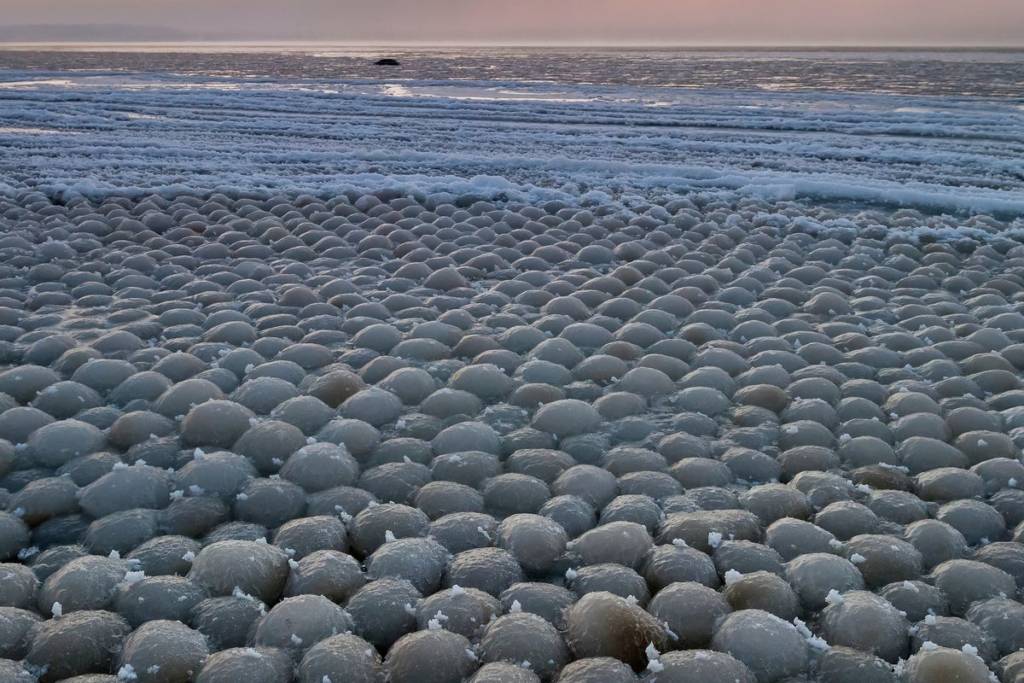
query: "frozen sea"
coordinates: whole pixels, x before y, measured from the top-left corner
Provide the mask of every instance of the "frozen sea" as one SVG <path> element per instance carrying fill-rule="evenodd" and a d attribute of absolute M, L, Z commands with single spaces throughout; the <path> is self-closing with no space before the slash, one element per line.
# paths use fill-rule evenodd
<path fill-rule="evenodd" d="M 86 192 L 225 188 L 319 191 L 387 186 L 475 193 L 496 198 L 640 201 L 658 193 L 717 192 L 853 206 L 911 207 L 943 214 L 991 213 L 1010 219 L 1024 213 L 1024 51 L 631 49 L 541 48 L 402 48 L 318 45 L 81 46 L 9 46 L 0 53 L 0 188 Z M 378 68 L 373 61 L 386 55 L 402 61 L 400 67 Z"/>

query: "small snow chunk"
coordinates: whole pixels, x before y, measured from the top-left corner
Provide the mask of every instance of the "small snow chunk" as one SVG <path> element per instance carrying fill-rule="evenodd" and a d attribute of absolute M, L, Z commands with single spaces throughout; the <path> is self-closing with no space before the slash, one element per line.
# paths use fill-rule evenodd
<path fill-rule="evenodd" d="M 517 600 L 513 600 L 509 610 L 510 613 L 518 613 L 522 611 L 521 603 Z"/>
<path fill-rule="evenodd" d="M 462 587 L 457 584 L 453 584 L 450 590 L 453 595 L 460 595 L 465 593 L 465 591 Z"/>
<path fill-rule="evenodd" d="M 190 563 L 194 561 L 196 554 L 192 551 L 188 551 L 182 556 L 182 560 Z"/>
<path fill-rule="evenodd" d="M 565 573 L 565 577 L 570 581 L 575 580 L 577 576 L 577 571 L 572 568 L 568 568 Z"/>
<path fill-rule="evenodd" d="M 129 585 L 132 585 L 141 581 L 146 578 L 145 571 L 128 571 L 125 575 L 123 581 Z"/>
<path fill-rule="evenodd" d="M 708 533 L 707 540 L 709 547 L 717 549 L 722 542 L 724 536 L 718 532 L 712 531 Z"/>
<path fill-rule="evenodd" d="M 385 535 L 384 542 L 389 543 L 393 542 L 397 540 L 393 532 L 390 529 L 385 531 Z"/>
<path fill-rule="evenodd" d="M 239 586 L 235 586 L 232 592 L 232 597 L 244 599 L 250 601 L 256 601 L 255 597 L 245 593 Z"/>
<path fill-rule="evenodd" d="M 649 643 L 645 650 L 645 654 L 648 659 L 648 665 L 647 669 L 653 673 L 659 673 L 664 671 L 664 665 L 659 661 L 660 653 L 655 647 L 653 643 Z"/>
<path fill-rule="evenodd" d="M 794 618 L 792 623 L 800 634 L 805 640 L 809 647 L 821 651 L 826 651 L 831 648 L 823 638 L 814 635 L 802 620 L 798 618 Z"/>
<path fill-rule="evenodd" d="M 131 664 L 125 664 L 117 671 L 117 679 L 124 681 L 133 681 L 139 679 Z"/>
<path fill-rule="evenodd" d="M 854 553 L 849 559 L 853 564 L 858 565 L 863 563 L 868 560 L 862 555 L 858 553 Z"/>
<path fill-rule="evenodd" d="M 31 547 L 24 548 L 18 551 L 17 556 L 18 560 L 24 561 L 32 557 L 40 552 L 39 548 L 36 546 L 29 546 Z"/>
<path fill-rule="evenodd" d="M 434 631 L 437 630 L 442 630 L 442 626 L 441 622 L 437 619 L 432 618 L 428 622 L 428 630 Z"/>
<path fill-rule="evenodd" d="M 966 654 L 978 657 L 978 648 L 969 643 L 962 646 L 961 651 Z"/>
<path fill-rule="evenodd" d="M 724 577 L 726 585 L 731 585 L 736 582 L 743 578 L 743 574 L 735 569 L 730 569 L 725 573 Z"/>
<path fill-rule="evenodd" d="M 821 637 L 812 635 L 812 636 L 806 639 L 806 641 L 811 648 L 821 651 L 827 651 L 831 649 L 828 643 Z"/>
<path fill-rule="evenodd" d="M 935 625 L 937 621 L 936 615 L 932 614 L 927 614 L 924 619 L 925 624 L 930 625 Z"/>
<path fill-rule="evenodd" d="M 686 541 L 682 538 L 672 539 L 672 545 L 678 547 L 685 548 L 689 547 Z"/>
<path fill-rule="evenodd" d="M 925 641 L 921 646 L 920 650 L 926 651 L 930 651 L 938 649 L 939 645 L 931 641 Z"/>
<path fill-rule="evenodd" d="M 301 646 L 303 642 L 302 638 L 297 635 L 293 633 L 290 637 L 291 642 L 297 646 Z"/>
<path fill-rule="evenodd" d="M 63 614 L 63 610 L 61 602 L 54 602 L 51 607 L 51 613 L 54 618 L 60 618 Z"/>
<path fill-rule="evenodd" d="M 835 589 L 830 589 L 825 599 L 827 604 L 831 605 L 834 604 L 840 604 L 843 602 L 843 598 L 841 594 Z"/>

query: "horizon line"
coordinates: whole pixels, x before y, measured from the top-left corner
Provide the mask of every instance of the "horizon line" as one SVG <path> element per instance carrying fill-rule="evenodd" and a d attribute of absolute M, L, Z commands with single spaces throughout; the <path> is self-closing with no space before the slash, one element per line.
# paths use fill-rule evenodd
<path fill-rule="evenodd" d="M 1024 50 L 1024 43 L 969 43 L 853 42 L 847 41 L 822 43 L 804 42 L 753 42 L 747 43 L 731 41 L 714 42 L 660 41 L 608 41 L 594 40 L 564 41 L 528 41 L 506 40 L 482 41 L 447 40 L 417 41 L 393 40 L 340 40 L 318 39 L 290 40 L 260 39 L 225 39 L 115 40 L 51 40 L 29 41 L 4 40 L 0 37 L 0 49 L 72 46 L 110 46 L 185 47 L 189 46 L 282 47 L 318 46 L 391 48 L 470 47 L 514 48 L 530 47 L 541 48 L 605 48 L 626 49 L 630 48 L 695 49 L 792 49 L 797 50 L 840 49 L 945 50 Z"/>

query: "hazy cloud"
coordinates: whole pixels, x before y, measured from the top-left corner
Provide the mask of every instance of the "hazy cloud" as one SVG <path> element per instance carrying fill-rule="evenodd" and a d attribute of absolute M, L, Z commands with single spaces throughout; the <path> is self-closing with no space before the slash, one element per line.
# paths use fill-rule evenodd
<path fill-rule="evenodd" d="M 155 0 L 0 0 L 0 10 L 10 35 L 12 26 L 28 24 L 83 25 L 109 24 L 130 25 L 208 39 L 415 41 L 552 41 L 734 43 L 782 43 L 1021 44 L 1024 40 L 1024 0 L 735 0 Z M 128 26 L 124 40 L 139 39 L 135 32 Z"/>

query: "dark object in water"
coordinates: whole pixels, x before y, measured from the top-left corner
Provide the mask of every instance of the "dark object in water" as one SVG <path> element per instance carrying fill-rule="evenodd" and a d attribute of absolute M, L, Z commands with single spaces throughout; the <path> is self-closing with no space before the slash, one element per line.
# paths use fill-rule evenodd
<path fill-rule="evenodd" d="M 398 60 L 391 58 L 383 58 L 374 63 L 378 66 L 400 66 L 400 62 Z"/>

